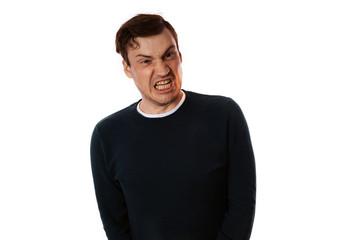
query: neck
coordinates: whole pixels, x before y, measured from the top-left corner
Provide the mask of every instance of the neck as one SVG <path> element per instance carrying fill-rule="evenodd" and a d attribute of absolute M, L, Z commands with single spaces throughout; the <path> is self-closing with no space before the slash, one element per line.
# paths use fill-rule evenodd
<path fill-rule="evenodd" d="M 160 114 L 168 112 L 175 108 L 180 102 L 184 94 L 184 93 L 181 89 L 177 97 L 172 101 L 168 103 L 163 105 L 159 104 L 152 103 L 142 99 L 139 106 L 142 112 L 146 113 L 147 114 Z"/>

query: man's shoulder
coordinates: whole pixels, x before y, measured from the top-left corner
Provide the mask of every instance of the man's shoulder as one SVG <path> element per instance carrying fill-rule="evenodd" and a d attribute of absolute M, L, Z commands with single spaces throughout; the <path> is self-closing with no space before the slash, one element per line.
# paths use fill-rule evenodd
<path fill-rule="evenodd" d="M 203 106 L 210 106 L 214 108 L 218 107 L 223 108 L 230 105 L 235 104 L 236 104 L 234 100 L 232 98 L 221 95 L 214 95 L 199 93 L 190 91 L 186 91 L 187 97 L 193 101 L 194 103 L 199 104 Z"/>
<path fill-rule="evenodd" d="M 135 113 L 136 113 L 136 107 L 138 102 L 136 102 L 124 108 L 107 116 L 99 121 L 96 125 L 97 128 L 111 128 L 114 126 L 119 126 L 125 124 L 133 118 Z"/>
<path fill-rule="evenodd" d="M 196 112 L 209 119 L 215 118 L 216 119 L 223 119 L 232 118 L 238 116 L 235 118 L 243 118 L 243 114 L 240 107 L 232 98 L 220 95 L 212 95 L 204 94 L 188 91 L 187 92 L 187 97 L 189 97 L 189 108 L 191 108 L 193 112 Z"/>

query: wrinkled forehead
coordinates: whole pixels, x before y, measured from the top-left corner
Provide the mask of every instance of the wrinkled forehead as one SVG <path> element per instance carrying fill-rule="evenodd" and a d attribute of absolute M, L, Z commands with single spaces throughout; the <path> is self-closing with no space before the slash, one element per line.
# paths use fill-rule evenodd
<path fill-rule="evenodd" d="M 165 29 L 159 34 L 145 37 L 137 37 L 133 40 L 130 43 L 128 49 L 129 56 L 133 54 L 137 54 L 141 52 L 143 54 L 151 55 L 156 54 L 154 55 L 163 54 L 169 47 L 174 46 L 176 46 L 176 42 L 169 30 Z"/>

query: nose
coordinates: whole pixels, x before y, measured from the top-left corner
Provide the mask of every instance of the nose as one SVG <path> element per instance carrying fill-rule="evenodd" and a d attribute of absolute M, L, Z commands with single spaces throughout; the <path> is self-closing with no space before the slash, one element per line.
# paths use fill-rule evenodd
<path fill-rule="evenodd" d="M 163 77 L 167 76 L 169 74 L 170 70 L 169 66 L 163 61 L 158 61 L 158 63 L 156 65 L 156 75 Z"/>

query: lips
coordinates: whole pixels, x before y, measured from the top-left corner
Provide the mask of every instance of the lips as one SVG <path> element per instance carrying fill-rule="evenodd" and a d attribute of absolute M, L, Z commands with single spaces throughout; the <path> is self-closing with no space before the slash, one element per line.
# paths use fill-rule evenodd
<path fill-rule="evenodd" d="M 169 89 L 172 85 L 172 80 L 170 79 L 165 79 L 167 80 L 162 80 L 157 82 L 154 87 L 158 90 L 164 90 Z"/>

